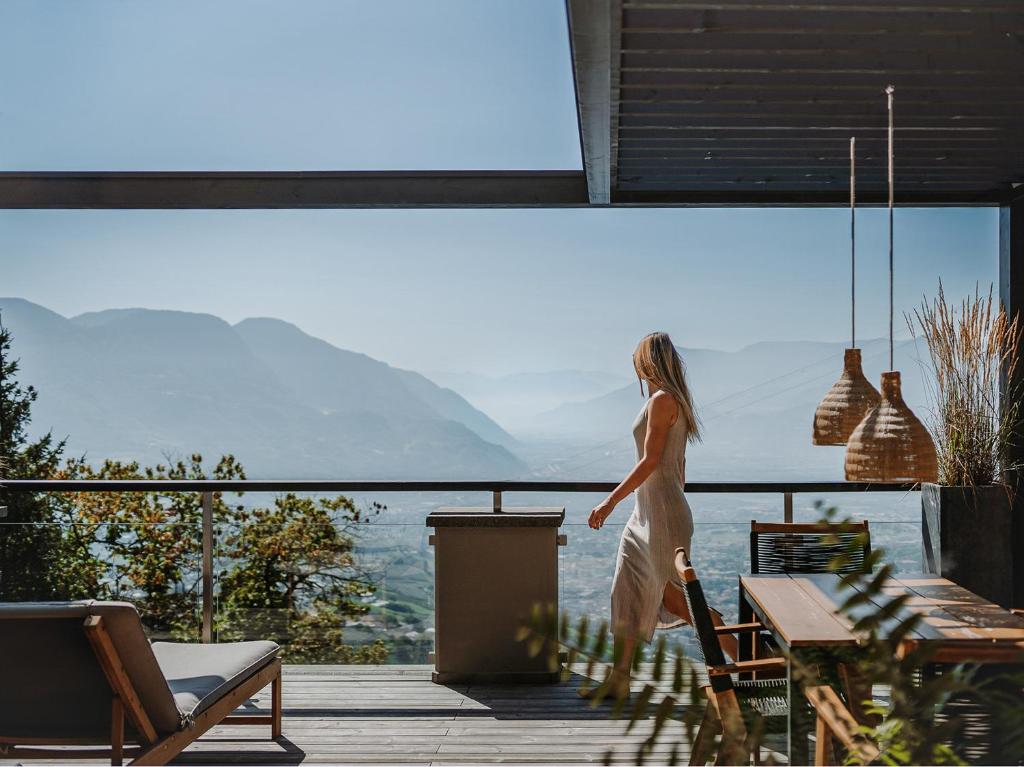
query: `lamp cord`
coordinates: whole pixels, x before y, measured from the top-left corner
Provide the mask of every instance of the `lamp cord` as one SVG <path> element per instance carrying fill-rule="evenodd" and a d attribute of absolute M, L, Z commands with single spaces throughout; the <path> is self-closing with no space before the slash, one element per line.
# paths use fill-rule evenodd
<path fill-rule="evenodd" d="M 889 212 L 889 275 L 890 279 L 889 302 L 889 342 L 890 372 L 894 369 L 893 321 L 894 315 L 894 146 L 893 96 L 894 92 L 894 86 L 890 84 L 886 89 L 888 109 L 888 174 L 889 196 L 888 202 Z"/>
<path fill-rule="evenodd" d="M 856 316 L 855 305 L 855 137 L 851 137 L 850 142 L 850 214 L 851 262 L 851 348 L 856 348 L 855 320 Z"/>

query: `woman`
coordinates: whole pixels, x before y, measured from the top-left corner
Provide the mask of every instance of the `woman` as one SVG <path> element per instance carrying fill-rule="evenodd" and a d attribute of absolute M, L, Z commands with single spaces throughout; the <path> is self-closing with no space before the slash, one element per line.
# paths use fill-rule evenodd
<path fill-rule="evenodd" d="M 686 444 L 700 440 L 700 429 L 679 354 L 667 333 L 655 332 L 641 339 L 632 357 L 642 394 L 646 382 L 648 400 L 632 425 L 638 459 L 633 469 L 606 499 L 592 510 L 588 525 L 598 531 L 618 504 L 636 490 L 636 505 L 622 533 L 611 594 L 612 631 L 615 639 L 615 666 L 604 694 L 628 695 L 631 662 L 637 640 L 651 642 L 655 628 L 672 628 L 692 621 L 674 564 L 676 548 L 684 548 L 689 555 L 693 530 L 692 516 L 684 494 Z M 723 636 L 723 649 L 735 657 L 735 639 Z M 721 616 L 712 611 L 713 622 L 722 626 Z"/>

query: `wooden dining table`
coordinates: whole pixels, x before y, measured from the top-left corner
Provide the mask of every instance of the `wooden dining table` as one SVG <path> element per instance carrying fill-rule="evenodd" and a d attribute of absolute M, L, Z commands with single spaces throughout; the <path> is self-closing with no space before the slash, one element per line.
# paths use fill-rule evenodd
<path fill-rule="evenodd" d="M 914 612 L 922 617 L 904 643 L 903 651 L 928 645 L 932 662 L 961 662 L 1016 663 L 1024 661 L 1024 619 L 944 578 L 930 574 L 894 574 L 885 585 L 882 596 L 841 613 L 840 607 L 854 592 L 842 585 L 839 574 L 822 574 L 749 574 L 740 576 L 740 623 L 759 620 L 789 657 L 789 719 L 787 741 L 790 764 L 811 764 L 808 740 L 814 724 L 794 670 L 818 667 L 830 661 L 853 660 L 863 639 L 853 628 L 855 619 L 874 612 L 895 595 L 906 594 L 908 598 L 901 610 L 879 628 L 880 636 Z"/>

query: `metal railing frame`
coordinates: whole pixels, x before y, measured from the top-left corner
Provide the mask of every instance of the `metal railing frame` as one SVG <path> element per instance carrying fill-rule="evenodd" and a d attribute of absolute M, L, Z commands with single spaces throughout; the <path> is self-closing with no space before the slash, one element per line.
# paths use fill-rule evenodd
<path fill-rule="evenodd" d="M 503 493 L 609 493 L 618 485 L 614 481 L 489 481 L 479 480 L 457 481 L 354 480 L 350 481 L 320 480 L 0 480 L 0 488 L 6 491 L 60 493 L 191 492 L 200 494 L 202 507 L 202 642 L 213 642 L 214 594 L 213 570 L 214 560 L 213 503 L 215 493 L 391 493 L 414 492 L 425 493 L 486 492 L 491 494 L 493 513 L 503 513 Z M 686 492 L 692 494 L 780 494 L 783 498 L 783 520 L 793 522 L 793 498 L 795 494 L 822 494 L 876 492 L 910 492 L 920 487 L 911 483 L 820 482 L 687 482 Z"/>

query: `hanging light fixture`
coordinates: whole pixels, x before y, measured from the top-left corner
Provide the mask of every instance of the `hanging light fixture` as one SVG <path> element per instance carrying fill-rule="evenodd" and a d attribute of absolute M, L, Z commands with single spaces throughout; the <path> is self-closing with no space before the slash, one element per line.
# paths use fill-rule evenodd
<path fill-rule="evenodd" d="M 850 437 L 845 460 L 845 474 L 848 481 L 885 482 L 920 482 L 935 481 L 937 473 L 937 461 L 934 443 L 928 431 L 902 399 L 900 373 L 894 370 L 893 318 L 894 314 L 894 199 L 893 100 L 894 86 L 886 87 L 889 122 L 888 132 L 889 240 L 889 352 L 890 362 L 889 371 L 882 373 L 880 403 L 869 411 Z"/>
<path fill-rule="evenodd" d="M 841 376 L 828 391 L 817 407 L 814 417 L 812 439 L 813 445 L 845 445 L 856 427 L 880 400 L 880 395 L 862 373 L 861 350 L 856 346 L 855 333 L 855 234 L 856 230 L 855 211 L 855 138 L 850 138 L 850 230 L 851 252 L 851 345 L 844 352 L 844 368 Z"/>

